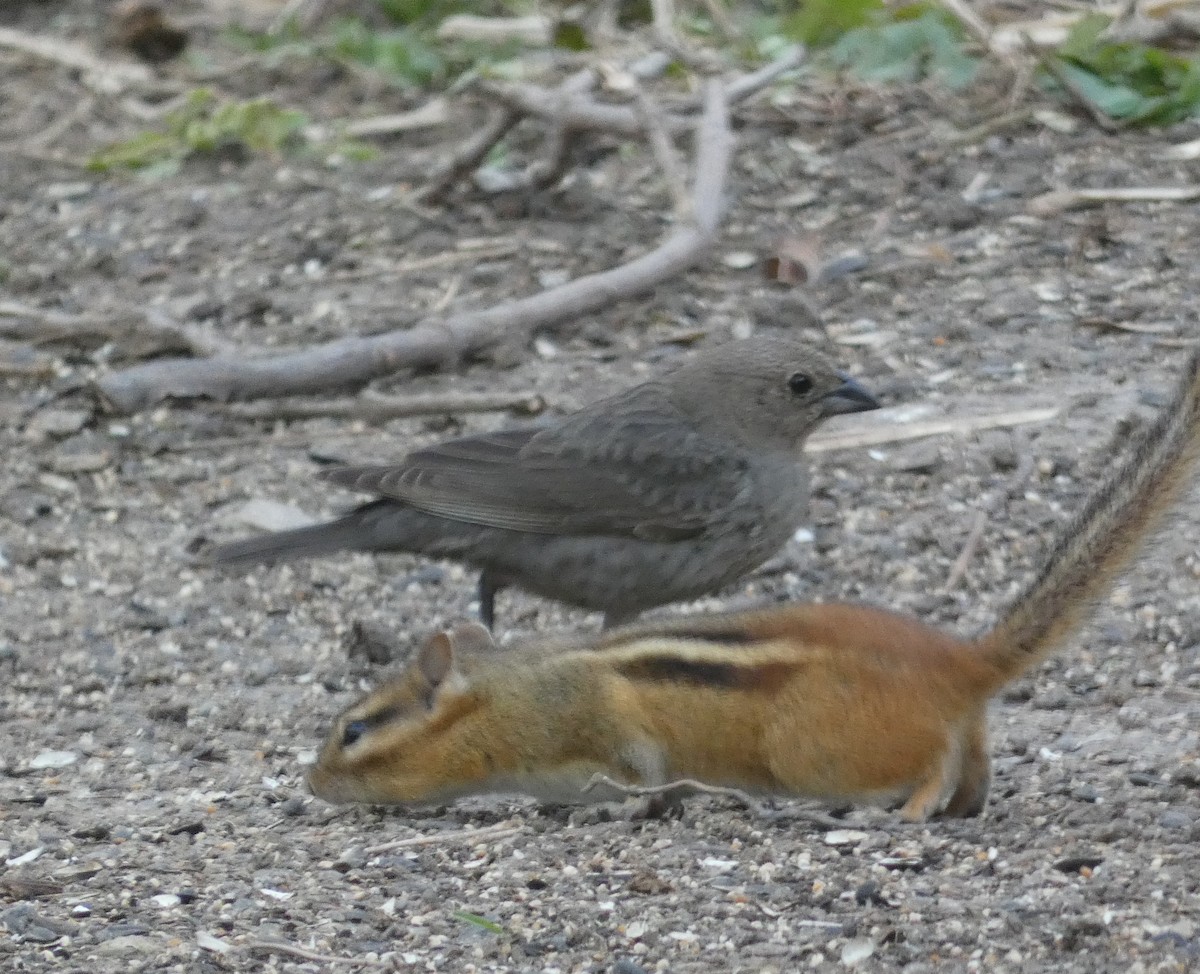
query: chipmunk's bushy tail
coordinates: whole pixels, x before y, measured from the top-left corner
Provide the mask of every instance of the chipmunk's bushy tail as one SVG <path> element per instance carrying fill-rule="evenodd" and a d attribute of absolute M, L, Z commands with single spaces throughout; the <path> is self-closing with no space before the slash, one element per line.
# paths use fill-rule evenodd
<path fill-rule="evenodd" d="M 976 647 L 996 665 L 1000 685 L 1012 680 L 1044 658 L 1082 623 L 1091 602 L 1105 593 L 1120 569 L 1130 560 L 1173 503 L 1200 458 L 1200 350 L 1189 355 L 1175 394 L 1148 430 L 1137 441 L 1056 542 L 1042 568 L 995 628 L 977 640 Z"/>

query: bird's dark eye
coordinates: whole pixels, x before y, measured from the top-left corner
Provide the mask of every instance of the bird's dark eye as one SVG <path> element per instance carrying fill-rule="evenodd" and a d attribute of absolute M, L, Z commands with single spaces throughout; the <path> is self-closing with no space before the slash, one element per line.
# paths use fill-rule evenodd
<path fill-rule="evenodd" d="M 369 729 L 366 721 L 360 720 L 356 720 L 347 724 L 344 729 L 342 743 L 342 747 L 349 747 L 359 740 Z"/>
<path fill-rule="evenodd" d="M 805 373 L 801 372 L 795 372 L 789 377 L 788 382 L 789 389 L 794 393 L 798 395 L 802 395 L 810 392 L 813 386 L 811 377 Z"/>

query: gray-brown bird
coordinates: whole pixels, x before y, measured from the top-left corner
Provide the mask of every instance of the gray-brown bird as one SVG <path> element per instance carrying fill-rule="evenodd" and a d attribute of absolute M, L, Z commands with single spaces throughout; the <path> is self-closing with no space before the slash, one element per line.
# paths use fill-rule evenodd
<path fill-rule="evenodd" d="M 344 550 L 409 552 L 461 561 L 480 570 L 480 613 L 485 625 L 492 626 L 495 592 L 508 585 L 604 614 L 607 628 L 650 608 L 714 592 L 760 565 L 783 545 L 805 519 L 808 503 L 807 472 L 800 453 L 804 440 L 827 416 L 879 408 L 875 398 L 809 345 L 793 338 L 757 337 L 703 349 L 676 370 L 596 402 L 554 423 L 462 437 L 415 451 L 396 465 L 340 467 L 325 474 L 334 483 L 380 497 L 328 523 L 241 540 L 214 549 L 216 562 L 262 562 L 321 555 Z"/>

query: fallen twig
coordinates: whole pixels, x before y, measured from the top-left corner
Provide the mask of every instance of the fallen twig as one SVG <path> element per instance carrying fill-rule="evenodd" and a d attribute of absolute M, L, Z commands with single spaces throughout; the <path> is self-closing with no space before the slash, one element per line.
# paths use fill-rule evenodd
<path fill-rule="evenodd" d="M 25 341 L 37 346 L 68 344 L 78 347 L 95 347 L 108 342 L 122 343 L 129 358 L 182 350 L 198 355 L 211 355 L 229 351 L 230 345 L 196 328 L 176 322 L 158 308 L 135 309 L 129 308 L 108 316 L 96 314 L 74 314 L 47 309 L 12 300 L 1 300 L 0 305 L 0 337 Z"/>
<path fill-rule="evenodd" d="M 249 941 L 245 946 L 250 951 L 285 955 L 323 964 L 345 964 L 364 967 L 388 966 L 389 962 L 378 958 L 360 958 L 331 955 L 318 953 L 295 945 L 280 941 Z"/>
<path fill-rule="evenodd" d="M 636 104 L 643 121 L 649 143 L 661 169 L 678 219 L 688 219 L 691 200 L 686 183 L 685 171 L 667 132 L 661 109 L 640 84 L 635 90 Z"/>
<path fill-rule="evenodd" d="M 629 105 L 603 103 L 583 95 L 564 96 L 556 91 L 522 83 L 488 81 L 479 83 L 479 90 L 489 97 L 505 105 L 519 116 L 530 116 L 540 118 L 574 131 L 599 131 L 626 137 L 634 137 L 641 134 L 643 126 L 635 110 Z M 682 131 L 689 126 L 688 118 L 672 113 L 666 123 L 672 134 Z"/>
<path fill-rule="evenodd" d="M 1078 324 L 1084 326 L 1136 334 L 1159 335 L 1172 335 L 1175 330 L 1174 326 L 1166 323 L 1148 323 L 1116 320 L 1103 316 L 1092 316 L 1078 320 Z"/>
<path fill-rule="evenodd" d="M 413 194 L 413 199 L 416 203 L 429 204 L 439 201 L 446 191 L 478 166 L 488 153 L 520 120 L 520 113 L 510 108 L 494 109 L 483 128 L 471 139 L 462 145 L 451 155 L 435 168 L 433 176 L 420 190 Z"/>
<path fill-rule="evenodd" d="M 673 48 L 679 46 L 679 39 L 674 27 L 675 17 L 675 9 L 674 0 L 650 0 L 652 16 L 652 24 L 656 38 L 662 44 Z"/>
<path fill-rule="evenodd" d="M 512 255 L 521 251 L 522 242 L 519 237 L 505 242 L 473 247 L 464 246 L 462 241 L 457 242 L 455 248 L 425 256 L 399 261 L 395 263 L 373 262 L 364 267 L 338 273 L 333 277 L 340 281 L 379 277 L 383 276 L 394 277 L 430 270 L 447 268 L 459 262 L 489 260 Z"/>
<path fill-rule="evenodd" d="M 306 350 L 269 358 L 253 358 L 240 353 L 199 360 L 167 359 L 144 364 L 105 376 L 95 384 L 97 395 L 115 412 L 130 413 L 170 398 L 208 397 L 222 401 L 303 394 L 357 386 L 404 369 L 441 365 L 504 341 L 520 341 L 537 329 L 553 329 L 618 301 L 650 290 L 696 263 L 715 240 L 724 204 L 724 189 L 734 142 L 721 84 L 712 81 L 706 87 L 706 105 L 696 130 L 696 172 L 693 185 L 692 221 L 680 225 L 656 249 L 621 266 L 590 274 L 540 293 L 479 310 L 425 318 L 409 329 L 342 339 Z"/>
<path fill-rule="evenodd" d="M 586 793 L 601 785 L 632 797 L 663 797 L 670 803 L 697 794 L 702 794 L 733 799 L 758 818 L 797 818 L 826 829 L 842 828 L 843 823 L 822 813 L 805 809 L 790 809 L 786 815 L 769 808 L 749 793 L 736 787 L 711 785 L 692 779 L 680 779 L 657 786 L 631 785 L 617 781 L 602 773 L 597 773 L 580 789 Z"/>
<path fill-rule="evenodd" d="M 520 114 L 542 118 L 576 131 L 599 131 L 627 137 L 636 137 L 644 131 L 644 121 L 632 105 L 602 103 L 582 94 L 567 95 L 526 84 L 487 82 L 478 86 L 482 92 L 509 106 Z M 757 71 L 729 82 L 725 87 L 725 100 L 731 105 L 746 99 L 764 88 L 781 75 L 799 66 L 804 59 L 805 49 L 795 45 L 783 52 L 780 57 Z M 662 125 L 669 134 L 677 134 L 692 125 L 687 114 L 697 107 L 695 101 L 689 100 L 665 111 Z"/>
<path fill-rule="evenodd" d="M 1171 187 L 1138 187 L 1101 189 L 1067 189 L 1051 191 L 1034 198 L 1027 203 L 1027 209 L 1031 214 L 1039 216 L 1051 216 L 1069 210 L 1091 206 L 1106 202 L 1191 202 L 1200 199 L 1200 185 Z"/>
<path fill-rule="evenodd" d="M 56 38 L 30 34 L 16 29 L 0 27 L 0 47 L 11 49 L 80 72 L 85 84 L 102 93 L 113 94 L 135 85 L 147 85 L 156 81 L 154 73 L 143 65 L 129 61 L 103 61 L 82 45 Z"/>
<path fill-rule="evenodd" d="M 743 37 L 743 33 L 726 8 L 722 0 L 703 0 L 705 8 L 708 13 L 713 25 L 726 40 L 737 41 Z"/>
<path fill-rule="evenodd" d="M 672 801 L 695 794 L 704 794 L 733 799 L 758 816 L 766 811 L 762 803 L 745 791 L 734 787 L 710 785 L 693 779 L 680 779 L 660 785 L 650 786 L 634 785 L 620 782 L 602 773 L 596 773 L 580 790 L 587 793 L 602 785 L 623 794 L 634 797 L 645 797 L 660 796 Z"/>
<path fill-rule="evenodd" d="M 565 173 L 570 157 L 574 131 L 560 121 L 551 122 L 542 157 L 527 167 L 523 176 L 524 184 L 537 189 L 553 186 Z M 561 98 L 572 94 L 583 94 L 594 88 L 599 79 L 597 71 L 589 68 L 581 71 L 563 81 L 559 89 Z"/>
<path fill-rule="evenodd" d="M 496 412 L 507 412 L 522 416 L 535 416 L 543 412 L 547 404 L 541 395 L 532 391 L 509 393 L 462 393 L 450 392 L 427 395 L 392 396 L 366 390 L 359 397 L 350 399 L 282 400 L 235 404 L 228 407 L 228 413 L 237 419 L 250 420 L 298 420 L 314 418 L 334 418 L 379 423 L 394 419 L 419 416 Z"/>
<path fill-rule="evenodd" d="M 477 829 L 470 829 L 416 836 L 368 847 L 363 850 L 364 854 L 370 856 L 401 849 L 434 845 L 462 841 L 468 842 L 483 839 L 492 840 L 518 834 L 524 830 L 523 826 L 516 826 L 506 823 L 500 823 L 493 826 Z"/>
<path fill-rule="evenodd" d="M 96 105 L 96 99 L 89 95 L 79 99 L 78 103 L 72 108 L 47 125 L 39 132 L 3 143 L 6 148 L 19 146 L 27 151 L 34 151 L 48 147 L 79 122 L 94 116 Z"/>
<path fill-rule="evenodd" d="M 56 374 L 55 364 L 51 360 L 41 359 L 29 362 L 0 361 L 0 378 L 39 379 L 43 380 L 53 378 Z"/>
<path fill-rule="evenodd" d="M 943 591 L 948 593 L 955 589 L 964 576 L 982 538 L 983 532 L 987 522 L 987 512 L 983 510 L 977 510 L 973 519 L 967 538 L 959 555 L 953 564 L 946 580 Z"/>
<path fill-rule="evenodd" d="M 817 453 L 882 445 L 938 435 L 958 434 L 1044 422 L 1056 417 L 1062 411 L 1058 406 L 1008 411 L 986 415 L 915 421 L 901 424 L 873 422 L 860 428 L 839 432 L 835 430 L 819 430 L 805 443 L 806 452 Z M 845 420 L 844 425 L 857 425 Z"/>
<path fill-rule="evenodd" d="M 737 104 L 763 89 L 788 71 L 798 68 L 805 59 L 807 52 L 805 46 L 797 44 L 786 48 L 777 58 L 755 71 L 732 80 L 726 85 L 726 96 L 730 104 Z"/>
<path fill-rule="evenodd" d="M 486 43 L 492 45 L 515 42 L 530 46 L 548 46 L 553 43 L 554 25 L 552 18 L 539 14 L 516 17 L 490 17 L 468 14 L 454 14 L 443 19 L 437 30 L 439 40 L 455 40 Z"/>
<path fill-rule="evenodd" d="M 341 127 L 325 125 L 309 125 L 304 130 L 305 138 L 313 142 L 320 142 L 339 134 L 349 138 L 378 138 L 421 129 L 437 127 L 448 122 L 451 116 L 446 99 L 438 97 L 431 99 L 421 106 L 410 111 L 351 120 Z"/>
<path fill-rule="evenodd" d="M 940 0 L 941 5 L 967 29 L 983 46 L 985 50 L 991 51 L 993 47 L 992 33 L 988 26 L 970 6 L 963 0 Z"/>
<path fill-rule="evenodd" d="M 1029 122 L 1034 116 L 1033 108 L 1023 107 L 995 116 L 967 129 L 957 131 L 948 137 L 947 142 L 952 145 L 970 145 L 982 141 L 989 136 L 1010 127 L 1014 127 Z"/>

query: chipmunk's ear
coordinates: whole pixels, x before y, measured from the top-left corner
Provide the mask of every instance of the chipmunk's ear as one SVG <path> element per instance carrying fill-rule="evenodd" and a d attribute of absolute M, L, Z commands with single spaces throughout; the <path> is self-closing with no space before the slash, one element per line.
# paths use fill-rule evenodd
<path fill-rule="evenodd" d="M 421 674 L 432 689 L 437 689 L 447 678 L 454 668 L 454 642 L 449 631 L 436 633 L 423 645 L 418 653 L 417 664 Z"/>
<path fill-rule="evenodd" d="M 457 623 L 443 634 L 448 637 L 454 652 L 460 655 L 464 654 L 485 653 L 496 649 L 490 630 L 477 622 L 465 621 Z"/>

